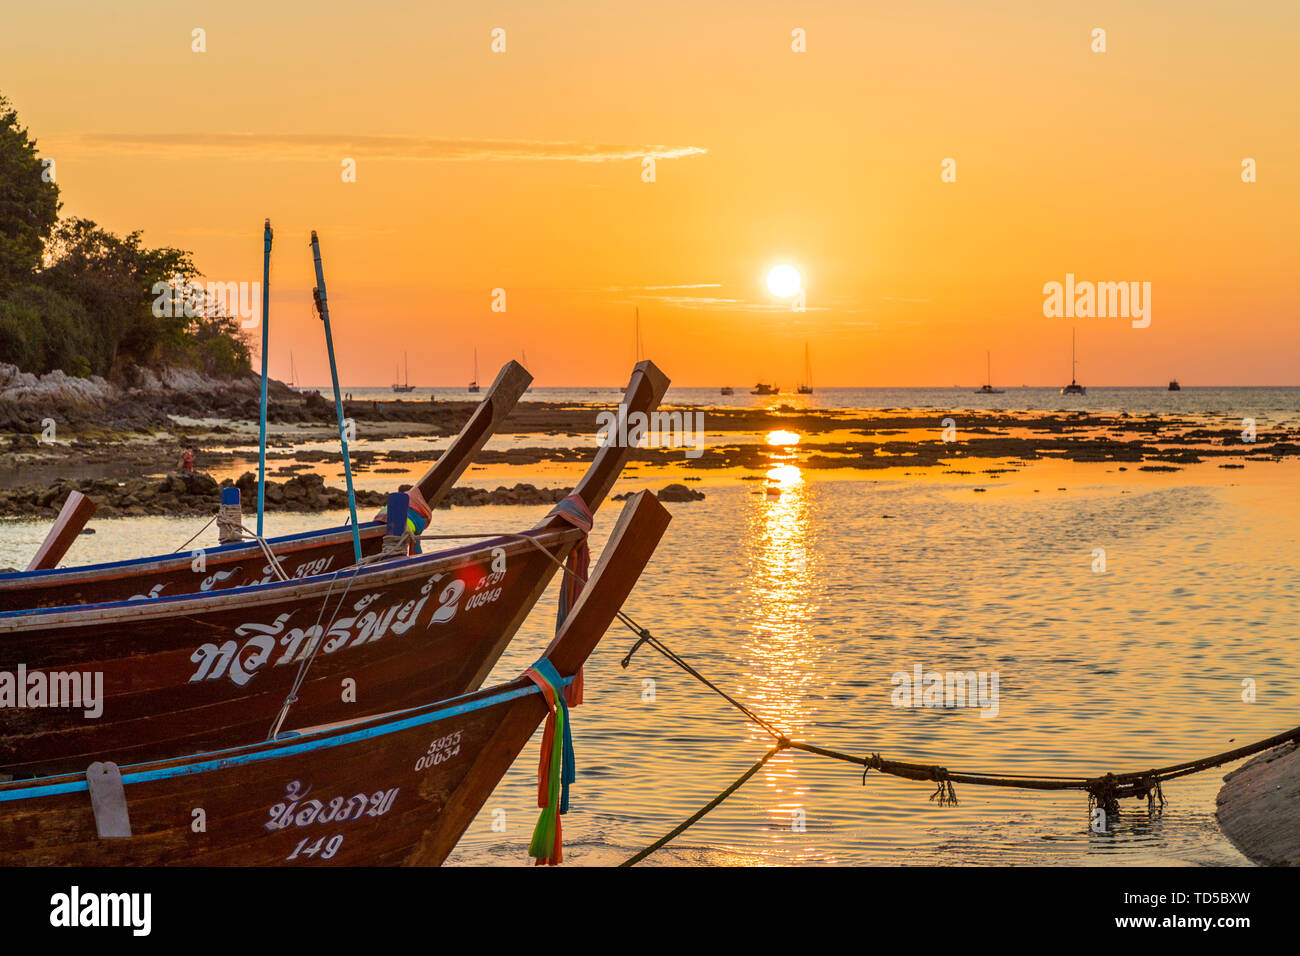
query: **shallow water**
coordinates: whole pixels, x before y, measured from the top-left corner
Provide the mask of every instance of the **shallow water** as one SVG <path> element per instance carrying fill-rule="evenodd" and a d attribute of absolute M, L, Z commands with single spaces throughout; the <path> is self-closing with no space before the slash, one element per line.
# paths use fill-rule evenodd
<path fill-rule="evenodd" d="M 1267 481 L 1232 485 L 1193 482 L 1119 481 L 1102 466 L 1074 466 L 1068 492 L 1024 474 L 1004 477 L 998 493 L 974 494 L 972 482 L 791 480 L 776 497 L 755 492 L 752 482 L 709 483 L 705 501 L 670 506 L 675 519 L 626 610 L 703 672 L 795 738 L 846 751 L 938 763 L 955 770 L 1078 775 L 1146 769 L 1228 749 L 1300 723 L 1297 619 L 1296 510 L 1287 463 Z M 1089 832 L 1086 796 L 956 786 L 959 806 L 942 808 L 928 800 L 933 786 L 871 774 L 809 754 L 780 753 L 736 795 L 648 862 L 658 864 L 1238 864 L 1246 862 L 1217 830 L 1212 810 L 1223 769 L 1169 782 L 1163 815 L 1151 818 L 1139 801 L 1127 801 L 1110 835 Z M 564 826 L 567 859 L 578 864 L 614 864 L 662 835 L 732 782 L 765 752 L 769 741 L 730 707 L 645 647 L 624 671 L 617 664 L 635 637 L 616 626 L 587 666 L 587 703 L 574 713 L 578 777 Z M 450 860 L 462 864 L 523 864 L 536 812 L 536 738 L 494 793 Z M 998 672 L 999 714 L 983 719 L 978 709 L 902 708 L 891 705 L 891 674 L 922 669 Z M 142 518 L 98 520 L 96 536 L 79 539 L 70 564 L 176 548 L 203 523 L 194 519 Z M 493 507 L 439 512 L 433 530 L 493 531 L 531 525 L 547 509 Z M 542 651 L 554 625 L 552 592 L 513 642 L 491 680 L 514 677 Z M 0 530 L 0 565 L 23 563 L 45 531 L 45 523 L 5 522 Z M 269 515 L 269 531 L 284 534 L 343 516 Z M 607 502 L 592 541 L 597 554 L 618 506 Z M 1241 701 L 1246 677 L 1257 682 L 1257 702 Z M 1092 570 L 1096 547 L 1106 551 L 1106 572 Z"/>
<path fill-rule="evenodd" d="M 1296 652 L 1295 522 L 1278 522 L 1281 494 L 1236 488 L 1076 489 L 1053 497 L 977 499 L 966 490 L 899 483 L 817 482 L 797 486 L 774 501 L 739 489 L 715 489 L 705 502 L 676 506 L 670 532 L 627 610 L 710 677 L 795 737 L 849 752 L 937 762 L 952 769 L 1067 775 L 1143 769 L 1221 751 L 1296 725 L 1300 682 L 1289 662 Z M 743 789 L 652 862 L 927 864 L 1230 864 L 1246 862 L 1218 832 L 1212 812 L 1222 770 L 1176 780 L 1163 788 L 1169 803 L 1156 819 L 1131 800 L 1108 836 L 1089 832 L 1086 797 L 957 786 L 958 807 L 931 804 L 931 786 L 870 774 L 865 787 L 852 766 L 788 751 L 774 759 Z M 734 780 L 766 750 L 766 740 L 732 710 L 645 648 L 625 673 L 616 665 L 632 636 L 611 632 L 588 669 L 588 704 L 575 713 L 579 778 L 565 832 L 576 862 L 613 863 L 662 835 Z M 535 745 L 506 778 L 456 852 L 457 863 L 521 862 L 533 816 Z M 919 663 L 927 670 L 998 671 L 1001 712 L 990 720 L 971 709 L 901 709 L 891 705 L 891 675 Z M 502 676 L 527 663 L 526 636 L 513 645 Z M 1241 702 L 1242 678 L 1257 681 L 1258 702 Z M 1107 550 L 1107 572 L 1091 571 L 1094 547 Z M 507 833 L 491 832 L 494 808 L 506 810 Z M 641 700 L 646 679 L 655 681 L 653 704 Z"/>
<path fill-rule="evenodd" d="M 817 387 L 812 395 L 798 395 L 788 382 L 783 393 L 775 396 L 751 396 L 750 387 L 734 383 L 735 394 L 724 397 L 716 387 L 670 387 L 665 404 L 744 408 L 788 405 L 798 408 L 858 410 L 862 409 L 1011 410 L 1046 412 L 1061 410 L 1101 413 L 1221 415 L 1232 420 L 1250 416 L 1261 422 L 1300 422 L 1300 388 L 1289 386 L 1263 387 L 1225 387 L 1184 384 L 1179 392 L 1168 391 L 1166 382 L 1154 387 L 1115 387 L 1090 384 L 1085 396 L 1061 396 L 1059 387 L 1005 386 L 1003 394 L 987 395 L 975 393 L 980 381 L 968 384 L 936 388 L 877 388 Z M 534 387 L 521 399 L 525 401 L 607 405 L 618 401 L 624 385 L 600 387 Z M 474 398 L 461 388 L 422 388 L 406 397 L 410 400 L 466 401 Z M 357 400 L 396 398 L 389 388 L 343 387 Z"/>

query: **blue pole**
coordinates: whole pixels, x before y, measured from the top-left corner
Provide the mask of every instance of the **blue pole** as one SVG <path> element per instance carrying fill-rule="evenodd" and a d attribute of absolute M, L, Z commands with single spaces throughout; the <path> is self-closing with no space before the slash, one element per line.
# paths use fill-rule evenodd
<path fill-rule="evenodd" d="M 317 283 L 314 293 L 315 304 L 324 326 L 334 394 L 351 520 L 355 557 L 359 564 L 362 556 L 354 491 L 342 404 L 327 304 L 327 297 L 317 233 L 314 229 L 311 234 L 311 240 Z"/>
<path fill-rule="evenodd" d="M 259 472 L 258 489 L 257 532 L 259 537 L 263 537 L 263 525 L 265 490 L 266 446 L 268 390 L 269 318 L 269 271 L 273 234 L 269 218 L 265 220 L 264 233 L 264 263 L 262 293 L 261 397 L 260 402 Z"/>

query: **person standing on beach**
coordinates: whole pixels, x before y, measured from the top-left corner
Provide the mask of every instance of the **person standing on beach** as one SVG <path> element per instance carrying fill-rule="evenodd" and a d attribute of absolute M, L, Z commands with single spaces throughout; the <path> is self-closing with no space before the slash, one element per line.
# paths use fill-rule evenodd
<path fill-rule="evenodd" d="M 185 473 L 194 473 L 194 453 L 192 445 L 187 445 L 184 450 L 181 456 L 179 466 L 181 471 Z"/>

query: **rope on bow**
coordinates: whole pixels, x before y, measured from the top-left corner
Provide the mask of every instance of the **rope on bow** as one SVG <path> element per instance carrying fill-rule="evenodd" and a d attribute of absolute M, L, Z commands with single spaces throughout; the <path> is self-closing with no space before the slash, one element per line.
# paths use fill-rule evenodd
<path fill-rule="evenodd" d="M 417 486 L 412 486 L 406 490 L 409 501 L 409 508 L 404 532 L 398 544 L 408 549 L 409 554 L 422 554 L 420 537 L 431 521 L 432 510 Z M 387 515 L 387 506 L 377 513 L 374 520 L 384 523 Z"/>
<path fill-rule="evenodd" d="M 561 500 L 548 514 L 543 522 L 557 516 L 583 532 L 582 540 L 570 551 L 566 561 L 566 573 L 562 576 L 557 613 L 556 629 L 558 633 L 581 592 L 589 575 L 590 555 L 588 536 L 594 524 L 593 516 L 588 506 L 578 494 L 573 493 Z M 576 706 L 583 702 L 583 671 L 580 667 L 571 684 L 565 690 L 565 697 L 569 705 Z"/>

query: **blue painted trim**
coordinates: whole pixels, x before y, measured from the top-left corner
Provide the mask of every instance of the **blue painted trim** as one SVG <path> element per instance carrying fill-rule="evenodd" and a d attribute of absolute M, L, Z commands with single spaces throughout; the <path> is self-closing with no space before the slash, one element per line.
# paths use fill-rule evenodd
<path fill-rule="evenodd" d="M 300 585 L 336 575 L 341 579 L 348 577 L 346 568 L 336 571 L 328 571 L 309 577 L 277 581 L 265 584 L 253 584 L 215 591 L 168 595 L 146 600 L 127 600 L 81 605 L 68 605 L 0 612 L 0 620 L 28 616 L 49 615 L 74 611 L 81 612 L 125 607 L 147 607 L 255 592 L 259 594 Z M 432 552 L 392 560 L 362 568 L 355 576 L 359 581 L 377 572 L 390 571 L 396 566 L 420 562 L 431 563 L 515 541 L 514 537 L 496 537 L 444 551 Z M 259 548 L 257 555 L 262 556 Z"/>
<path fill-rule="evenodd" d="M 174 554 L 160 555 L 87 565 L 34 571 L 20 571 L 0 573 L 0 581 L 17 580 L 38 580 L 51 577 L 76 575 L 88 572 L 125 567 L 182 558 L 188 559 L 187 551 Z M 347 524 L 328 529 L 302 532 L 265 539 L 271 545 L 292 542 L 312 537 L 322 537 L 337 533 L 350 533 L 352 527 Z M 256 543 L 246 541 L 202 549 L 207 555 L 219 554 L 242 548 L 249 549 L 251 553 L 262 554 Z M 362 524 L 362 528 L 382 526 L 381 522 L 370 521 Z"/>
<path fill-rule="evenodd" d="M 221 754 L 247 749 L 233 748 L 196 755 L 193 762 L 177 766 L 152 769 L 157 763 L 131 765 L 121 769 L 123 785 L 129 785 L 204 773 L 313 751 L 330 749 L 363 740 L 381 737 L 407 729 L 482 709 L 541 692 L 534 683 L 523 687 L 460 704 L 452 703 L 460 698 L 450 698 L 448 707 L 348 732 L 326 731 L 272 748 L 222 758 Z M 20 789 L 0 790 L 0 803 L 85 791 L 89 788 L 84 779 L 43 785 L 39 781 L 48 777 L 22 783 Z M 412 708 L 399 713 L 409 713 L 420 708 Z M 570 678 L 562 681 L 566 685 L 572 682 Z"/>

